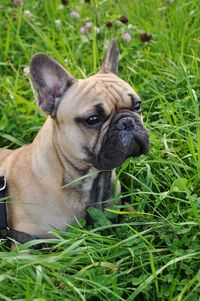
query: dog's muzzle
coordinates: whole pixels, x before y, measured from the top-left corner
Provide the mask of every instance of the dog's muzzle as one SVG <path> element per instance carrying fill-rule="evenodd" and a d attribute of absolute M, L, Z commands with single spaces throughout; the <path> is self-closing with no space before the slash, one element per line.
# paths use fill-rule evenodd
<path fill-rule="evenodd" d="M 101 149 L 94 163 L 95 167 L 100 170 L 109 170 L 117 167 L 124 162 L 127 158 L 131 157 L 135 157 L 139 156 L 143 154 L 147 154 L 149 150 L 149 134 L 146 128 L 144 127 L 139 114 L 133 112 L 131 113 L 120 113 L 115 116 L 112 121 L 109 129 L 104 137 Z"/>

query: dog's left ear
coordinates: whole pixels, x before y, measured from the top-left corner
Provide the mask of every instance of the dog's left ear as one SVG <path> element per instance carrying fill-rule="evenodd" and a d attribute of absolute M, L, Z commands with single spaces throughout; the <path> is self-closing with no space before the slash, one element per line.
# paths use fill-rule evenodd
<path fill-rule="evenodd" d="M 61 65 L 51 58 L 44 54 L 38 53 L 32 57 L 30 65 L 30 72 L 32 83 L 37 95 L 39 105 L 44 112 L 54 117 L 55 117 L 56 112 L 59 102 L 67 88 L 73 84 L 75 80 L 76 81 L 74 77 L 64 69 Z"/>
<path fill-rule="evenodd" d="M 113 38 L 109 43 L 108 47 L 107 48 L 104 60 L 102 65 L 98 73 L 112 73 L 117 74 L 118 72 L 118 66 L 119 54 L 119 50 L 115 39 Z"/>

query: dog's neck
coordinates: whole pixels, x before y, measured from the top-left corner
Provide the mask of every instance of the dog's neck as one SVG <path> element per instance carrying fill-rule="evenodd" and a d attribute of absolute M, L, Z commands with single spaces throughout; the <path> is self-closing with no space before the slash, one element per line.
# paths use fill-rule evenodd
<path fill-rule="evenodd" d="M 58 178 L 61 186 L 69 183 L 74 184 L 72 187 L 77 185 L 81 182 L 89 184 L 91 178 L 92 183 L 93 181 L 98 175 L 99 171 L 93 167 L 88 162 L 79 160 L 68 154 L 67 155 L 63 153 L 59 146 L 58 140 L 57 140 L 54 127 L 54 121 L 50 118 L 48 118 L 38 133 L 33 142 L 34 148 L 34 156 L 32 159 L 37 167 L 40 171 L 43 176 L 50 177 L 50 176 L 55 178 L 56 183 Z M 36 164 L 40 161 L 40 165 Z M 103 171 L 101 174 L 105 174 Z"/>
<path fill-rule="evenodd" d="M 41 178 L 45 178 L 47 179 L 51 177 L 52 181 L 48 181 L 54 184 L 59 189 L 64 186 L 66 186 L 66 189 L 74 189 L 84 195 L 85 198 L 92 204 L 96 203 L 97 204 L 109 197 L 111 194 L 111 171 L 104 172 L 100 172 L 86 163 L 77 161 L 72 157 L 68 158 L 59 148 L 55 137 L 54 126 L 54 121 L 50 118 L 48 118 L 41 129 L 38 133 L 33 142 L 34 150 L 34 157 L 31 159 L 34 160 L 34 166 L 36 166 L 37 170 L 40 170 Z"/>

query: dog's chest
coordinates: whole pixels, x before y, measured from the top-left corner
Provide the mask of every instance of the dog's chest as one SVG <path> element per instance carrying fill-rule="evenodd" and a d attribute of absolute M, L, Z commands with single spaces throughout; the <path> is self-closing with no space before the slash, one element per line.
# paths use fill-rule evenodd
<path fill-rule="evenodd" d="M 104 202 L 112 196 L 111 172 L 109 171 L 103 171 L 94 176 L 86 178 L 82 183 L 81 188 L 84 200 L 85 200 L 87 206 L 93 206 L 102 210 L 104 207 Z"/>
<path fill-rule="evenodd" d="M 91 206 L 103 210 L 107 205 L 107 201 L 111 198 L 113 190 L 112 188 L 111 171 L 104 171 L 97 174 L 93 172 L 89 174 L 81 181 L 76 181 L 71 185 L 67 186 L 65 190 L 65 197 L 66 201 L 65 206 L 65 210 L 63 207 L 63 213 L 66 212 L 67 217 L 67 223 L 71 223 L 74 219 L 78 219 L 82 217 L 87 219 L 87 208 Z"/>

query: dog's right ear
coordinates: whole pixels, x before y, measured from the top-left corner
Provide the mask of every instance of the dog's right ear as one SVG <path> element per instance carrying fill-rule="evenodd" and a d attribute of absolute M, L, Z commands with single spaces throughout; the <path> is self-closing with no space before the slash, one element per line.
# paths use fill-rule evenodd
<path fill-rule="evenodd" d="M 42 53 L 38 53 L 32 57 L 30 65 L 30 72 L 32 83 L 37 95 L 39 105 L 44 112 L 55 118 L 57 108 L 61 98 L 68 87 L 72 85 L 76 80 L 73 76 L 69 73 L 58 63 L 53 59 Z"/>
<path fill-rule="evenodd" d="M 118 69 L 119 51 L 118 46 L 115 39 L 113 37 L 109 43 L 109 44 L 107 48 L 103 63 L 98 73 L 108 73 L 113 72 L 111 73 L 117 74 L 118 73 Z"/>

